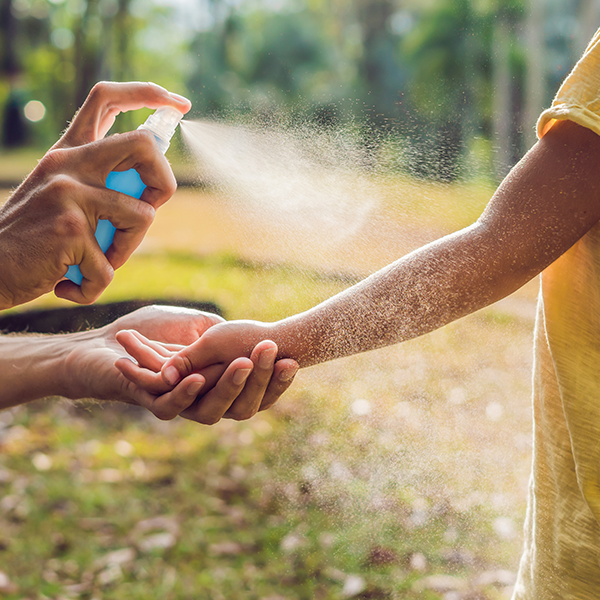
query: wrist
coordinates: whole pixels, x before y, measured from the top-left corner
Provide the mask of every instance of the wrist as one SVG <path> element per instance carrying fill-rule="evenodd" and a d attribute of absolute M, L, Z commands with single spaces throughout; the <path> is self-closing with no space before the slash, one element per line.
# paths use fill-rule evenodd
<path fill-rule="evenodd" d="M 14 293 L 11 292 L 4 278 L 0 276 L 0 310 L 5 310 L 16 306 L 16 301 Z M 5 264 L 4 259 L 0 264 L 0 273 L 3 274 L 10 273 L 14 266 Z M 0 254 L 5 255 L 2 248 L 0 248 Z"/>
<path fill-rule="evenodd" d="M 324 359 L 319 358 L 319 351 L 315 346 L 314 337 L 315 332 L 311 328 L 303 326 L 301 321 L 298 319 L 299 315 L 268 324 L 266 332 L 267 338 L 275 342 L 278 348 L 277 360 L 289 358 L 295 360 L 303 368 L 320 362 Z"/>
<path fill-rule="evenodd" d="M 65 381 L 65 365 L 71 349 L 67 336 L 46 336 L 24 335 L 10 336 L 0 336 L 0 372 L 2 372 L 2 384 L 0 388 L 0 408 L 5 408 L 37 399 L 55 395 L 65 395 L 66 388 Z"/>

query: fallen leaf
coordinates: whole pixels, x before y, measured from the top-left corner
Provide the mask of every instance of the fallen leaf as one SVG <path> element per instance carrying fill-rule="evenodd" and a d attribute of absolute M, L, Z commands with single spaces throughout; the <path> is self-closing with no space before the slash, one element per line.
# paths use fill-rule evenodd
<path fill-rule="evenodd" d="M 367 564 L 371 566 L 380 566 L 393 564 L 398 561 L 398 556 L 394 550 L 381 546 L 375 546 L 370 549 L 367 559 Z"/>
<path fill-rule="evenodd" d="M 94 562 L 94 566 L 95 570 L 100 570 L 106 567 L 119 566 L 135 561 L 136 556 L 136 552 L 134 548 L 129 547 L 109 552 Z"/>
<path fill-rule="evenodd" d="M 457 591 L 461 591 L 467 589 L 467 582 L 463 579 L 448 575 L 432 575 L 417 581 L 412 588 L 418 591 L 429 590 L 441 593 Z"/>
<path fill-rule="evenodd" d="M 99 585 L 103 587 L 111 584 L 123 578 L 123 573 L 120 565 L 114 564 L 101 571 L 97 576 L 97 581 Z"/>
<path fill-rule="evenodd" d="M 168 532 L 164 532 L 148 536 L 138 541 L 137 545 L 141 552 L 149 552 L 155 549 L 167 549 L 172 547 L 176 544 L 177 540 L 175 536 Z"/>
<path fill-rule="evenodd" d="M 178 536 L 180 532 L 179 522 L 177 517 L 170 515 L 162 515 L 143 520 L 138 522 L 133 531 L 134 534 L 143 534 L 153 530 L 166 530 L 174 536 Z"/>
<path fill-rule="evenodd" d="M 348 575 L 344 583 L 342 593 L 344 597 L 348 598 L 355 597 L 366 589 L 366 582 L 363 577 L 356 575 Z"/>
<path fill-rule="evenodd" d="M 241 555 L 244 551 L 243 547 L 237 542 L 226 541 L 224 542 L 217 543 L 209 546 L 209 551 L 213 554 L 217 556 L 232 555 Z"/>
<path fill-rule="evenodd" d="M 499 569 L 497 570 L 484 572 L 477 576 L 473 582 L 474 585 L 479 586 L 487 586 L 491 585 L 504 586 L 510 586 L 515 584 L 516 580 L 516 573 L 508 570 Z"/>

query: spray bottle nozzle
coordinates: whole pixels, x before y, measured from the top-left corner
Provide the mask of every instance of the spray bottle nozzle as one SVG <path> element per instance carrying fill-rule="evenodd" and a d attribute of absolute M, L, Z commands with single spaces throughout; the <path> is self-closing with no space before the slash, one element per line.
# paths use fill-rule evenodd
<path fill-rule="evenodd" d="M 168 106 L 159 108 L 152 114 L 146 120 L 138 129 L 144 129 L 150 131 L 155 137 L 161 151 L 165 153 L 169 146 L 172 137 L 177 127 L 184 115 L 176 109 Z"/>

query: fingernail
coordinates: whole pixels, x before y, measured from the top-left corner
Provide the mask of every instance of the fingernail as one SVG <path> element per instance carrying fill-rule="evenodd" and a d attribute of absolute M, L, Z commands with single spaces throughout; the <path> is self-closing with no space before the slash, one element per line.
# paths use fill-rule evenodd
<path fill-rule="evenodd" d="M 279 377 L 280 381 L 286 382 L 289 381 L 294 378 L 294 377 L 298 371 L 298 370 L 299 369 L 297 367 L 285 369 L 280 373 Z"/>
<path fill-rule="evenodd" d="M 235 371 L 232 380 L 235 385 L 239 385 L 243 384 L 251 373 L 251 369 L 239 369 Z"/>
<path fill-rule="evenodd" d="M 191 384 L 190 384 L 187 390 L 188 395 L 191 396 L 195 397 L 200 391 L 204 385 L 204 382 L 195 382 Z"/>
<path fill-rule="evenodd" d="M 175 385 L 179 381 L 180 377 L 178 370 L 173 366 L 168 366 L 163 372 L 164 378 L 169 385 Z"/>
<path fill-rule="evenodd" d="M 261 368 L 266 369 L 270 368 L 273 366 L 277 353 L 277 348 L 270 348 L 261 352 L 258 359 L 258 364 Z"/>

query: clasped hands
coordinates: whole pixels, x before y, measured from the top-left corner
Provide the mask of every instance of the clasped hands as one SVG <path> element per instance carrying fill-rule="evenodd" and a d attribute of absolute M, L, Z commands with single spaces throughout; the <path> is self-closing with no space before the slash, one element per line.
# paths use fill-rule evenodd
<path fill-rule="evenodd" d="M 169 419 L 177 415 L 206 424 L 214 424 L 224 417 L 239 420 L 248 419 L 257 412 L 269 408 L 290 385 L 298 369 L 296 361 L 285 358 L 277 360 L 278 348 L 274 341 L 269 340 L 270 325 L 251 321 L 225 321 L 219 317 L 202 313 L 202 322 L 185 319 L 175 328 L 170 329 L 168 340 L 149 330 L 142 333 L 139 327 L 132 329 L 119 328 L 114 337 L 133 359 L 122 357 L 115 361 L 115 366 L 121 373 L 140 403 L 160 418 Z"/>
<path fill-rule="evenodd" d="M 145 107 L 151 109 L 169 105 L 186 114 L 191 106 L 190 101 L 153 83 L 132 82 L 128 83 L 99 82 L 93 89 L 61 139 L 51 148 L 0 209 L 0 310 L 27 302 L 54 289 L 57 296 L 83 304 L 93 303 L 110 282 L 115 270 L 125 262 L 141 242 L 154 217 L 155 211 L 171 197 L 177 185 L 169 164 L 149 132 L 140 130 L 105 137 L 119 113 Z M 99 330 L 54 336 L 0 336 L 0 368 L 3 377 L 0 389 L 0 409 L 50 395 L 120 401 L 142 405 L 164 420 L 179 415 L 205 423 L 215 422 L 223 416 L 242 419 L 274 403 L 291 382 L 298 367 L 292 360 L 275 362 L 277 350 L 273 342 L 258 340 L 250 351 L 231 358 L 226 369 L 211 368 L 204 374 L 195 374 L 168 388 L 135 385 L 114 364 L 124 353 L 115 336 L 120 329 L 134 329 L 162 345 L 162 352 L 173 353 L 198 340 L 204 332 L 223 320 L 215 315 L 166 307 L 153 307 L 134 312 Z M 140 201 L 104 187 L 109 172 L 136 168 L 146 186 Z M 93 236 L 99 219 L 109 219 L 117 229 L 111 246 L 104 255 Z M 83 279 L 80 287 L 64 278 L 69 265 L 79 264 Z"/>
<path fill-rule="evenodd" d="M 31 392 L 31 398 L 58 395 L 73 399 L 94 397 L 99 400 L 116 400 L 144 407 L 160 419 L 167 420 L 179 416 L 205 424 L 214 424 L 222 418 L 245 419 L 273 405 L 291 384 L 299 366 L 291 359 L 277 360 L 277 344 L 262 337 L 260 328 L 256 329 L 257 338 L 246 350 L 238 343 L 228 348 L 227 357 L 218 357 L 213 351 L 200 358 L 215 332 L 224 327 L 235 335 L 238 327 L 216 315 L 186 308 L 167 306 L 149 306 L 133 312 L 102 328 L 71 334 L 30 339 L 30 344 L 52 344 L 51 348 L 45 346 L 39 348 L 40 363 L 49 362 L 43 377 L 31 377 L 45 382 L 44 393 Z M 181 377 L 171 385 L 162 380 L 159 369 L 170 361 L 178 366 L 180 357 L 191 350 L 195 363 L 210 362 L 207 368 L 196 369 L 188 363 L 194 371 Z M 56 375 L 56 383 L 48 383 Z"/>

